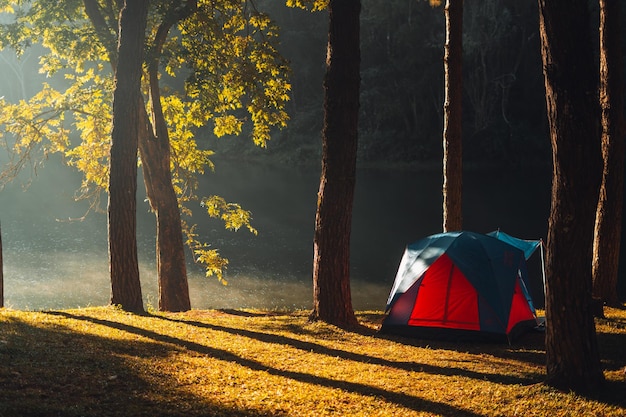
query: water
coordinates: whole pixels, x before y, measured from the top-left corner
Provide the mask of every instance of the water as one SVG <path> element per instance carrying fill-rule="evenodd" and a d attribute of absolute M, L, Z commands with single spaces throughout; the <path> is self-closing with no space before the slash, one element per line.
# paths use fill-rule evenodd
<path fill-rule="evenodd" d="M 253 225 L 259 232 L 257 237 L 244 230 L 236 232 L 225 231 L 219 221 L 208 219 L 198 211 L 193 220 L 200 223 L 199 233 L 231 261 L 226 275 L 229 285 L 223 286 L 214 278 L 206 278 L 201 267 L 192 263 L 188 265 L 192 308 L 268 308 L 307 309 L 311 307 L 312 242 L 319 173 L 316 169 L 301 169 L 217 161 L 216 172 L 203 179 L 200 190 L 203 195 L 217 194 L 253 212 Z M 108 304 L 110 294 L 106 234 L 106 215 L 94 213 L 81 222 L 57 221 L 83 215 L 85 206 L 72 202 L 72 194 L 80 182 L 76 176 L 49 166 L 42 170 L 27 192 L 15 184 L 0 192 L 0 215 L 4 248 L 5 306 L 17 309 L 56 309 Z M 353 216 L 351 267 L 353 305 L 357 309 L 383 309 L 403 250 L 407 243 L 441 230 L 441 180 L 438 172 L 360 170 L 358 176 Z M 549 174 L 467 173 L 464 178 L 464 205 L 466 229 L 487 233 L 497 228 L 522 238 L 545 238 L 549 205 Z M 138 237 L 141 278 L 145 304 L 154 306 L 158 303 L 154 254 L 154 218 L 139 195 L 138 220 Z M 540 276 L 535 275 L 532 293 L 541 298 Z"/>

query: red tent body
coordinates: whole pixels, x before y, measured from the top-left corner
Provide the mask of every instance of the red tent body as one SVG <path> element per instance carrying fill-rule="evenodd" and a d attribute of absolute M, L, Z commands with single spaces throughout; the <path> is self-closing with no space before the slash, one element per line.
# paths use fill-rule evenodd
<path fill-rule="evenodd" d="M 407 247 L 402 260 L 388 301 L 387 312 L 381 331 L 419 337 L 451 339 L 455 340 L 472 339 L 510 340 L 523 331 L 537 325 L 535 312 L 527 294 L 525 282 L 526 266 L 524 253 L 517 248 L 490 236 L 468 232 L 457 232 L 435 235 L 421 240 Z"/>

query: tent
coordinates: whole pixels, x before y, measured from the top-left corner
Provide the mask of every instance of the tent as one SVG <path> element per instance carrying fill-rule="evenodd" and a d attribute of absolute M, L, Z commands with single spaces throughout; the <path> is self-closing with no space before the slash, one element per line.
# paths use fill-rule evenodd
<path fill-rule="evenodd" d="M 526 260 L 524 251 L 496 237 L 465 231 L 432 235 L 407 246 L 402 258 L 387 304 L 386 315 L 381 328 L 381 332 L 428 338 L 439 338 L 453 340 L 487 340 L 510 341 L 527 329 L 537 327 L 536 314 L 527 290 L 527 279 Z"/>

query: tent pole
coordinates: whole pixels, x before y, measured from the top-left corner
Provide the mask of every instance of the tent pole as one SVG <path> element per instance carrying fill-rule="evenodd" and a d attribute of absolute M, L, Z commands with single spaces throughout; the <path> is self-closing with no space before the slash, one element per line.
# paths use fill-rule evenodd
<path fill-rule="evenodd" d="M 543 253 L 544 249 L 543 244 L 543 239 L 539 239 L 539 246 L 541 246 L 540 250 L 541 256 L 541 277 L 543 280 L 543 293 L 544 307 L 545 309 L 546 291 L 546 265 L 545 261 L 543 257 Z"/>

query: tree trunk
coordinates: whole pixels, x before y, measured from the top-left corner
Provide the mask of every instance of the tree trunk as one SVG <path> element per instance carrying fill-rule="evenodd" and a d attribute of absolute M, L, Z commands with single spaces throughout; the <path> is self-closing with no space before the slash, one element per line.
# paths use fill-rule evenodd
<path fill-rule="evenodd" d="M 462 87 L 462 62 L 463 0 L 448 0 L 445 7 L 446 27 L 446 41 L 444 49 L 445 95 L 444 108 L 443 153 L 443 232 L 462 230 Z"/>
<path fill-rule="evenodd" d="M 136 232 L 137 149 L 141 126 L 139 102 L 142 73 L 143 51 L 148 2 L 145 0 L 127 1 L 120 15 L 120 30 L 118 52 L 119 60 L 115 77 L 115 85 L 113 105 L 113 124 L 110 157 L 110 168 L 108 214 L 109 252 L 112 293 L 111 304 L 120 305 L 124 310 L 143 312 L 143 307 L 137 255 Z"/>
<path fill-rule="evenodd" d="M 318 319 L 341 326 L 349 326 L 357 323 L 352 306 L 350 286 L 350 240 L 353 200 L 356 177 L 356 158 L 358 135 L 358 120 L 360 77 L 360 0 L 331 0 L 329 4 L 329 30 L 326 73 L 324 83 L 325 90 L 322 168 L 315 225 L 313 270 L 314 308 L 311 314 L 311 319 Z"/>
<path fill-rule="evenodd" d="M 157 236 L 156 243 L 158 286 L 159 299 L 158 305 L 159 311 L 186 311 L 191 309 L 190 301 L 180 213 L 178 201 L 172 182 L 170 162 L 171 154 L 168 131 L 161 107 L 157 64 L 150 66 L 149 70 L 152 118 L 151 122 L 146 118 L 145 125 L 155 127 L 148 129 L 140 139 L 139 145 L 142 158 L 142 164 L 147 195 L 156 217 Z"/>
<path fill-rule="evenodd" d="M 140 131 L 138 144 L 141 157 L 144 182 L 151 207 L 155 213 L 157 226 L 157 240 L 156 244 L 159 297 L 159 309 L 163 311 L 185 311 L 190 309 L 190 305 L 180 213 L 176 194 L 173 187 L 170 166 L 170 157 L 169 136 L 165 120 L 162 113 L 158 80 L 159 68 L 159 60 L 170 29 L 176 22 L 185 18 L 198 10 L 197 0 L 189 0 L 183 3 L 181 0 L 169 4 L 170 9 L 156 31 L 153 44 L 149 48 L 152 54 L 148 57 L 149 65 L 149 78 L 153 120 L 148 117 L 146 106 L 143 96 L 136 97 L 137 105 L 140 111 L 138 127 Z M 116 51 L 109 48 L 113 42 L 104 17 L 96 0 L 83 0 L 86 13 L 94 26 L 96 35 L 107 49 L 110 61 L 114 71 L 118 63 Z"/>
<path fill-rule="evenodd" d="M 604 381 L 600 360 L 591 305 L 591 258 L 595 212 L 601 172 L 598 87 L 598 73 L 594 63 L 589 26 L 589 14 L 586 0 L 539 0 L 541 42 L 546 94 L 547 111 L 553 154 L 553 182 L 547 242 L 546 321 L 546 341 L 547 383 L 562 389 L 584 392 L 598 389 Z"/>
<path fill-rule="evenodd" d="M 172 184 L 170 165 L 170 151 L 168 135 L 158 137 L 151 131 L 147 131 L 140 139 L 139 145 L 141 154 L 143 173 L 148 198 L 156 217 L 157 236 L 156 243 L 158 286 L 159 299 L 158 305 L 159 311 L 186 311 L 191 308 L 190 301 L 180 214 L 177 197 Z"/>
<path fill-rule="evenodd" d="M 608 304 L 616 306 L 620 304 L 617 289 L 619 259 L 622 224 L 624 157 L 625 148 L 624 139 L 624 119 L 623 115 L 624 103 L 623 95 L 622 62 L 620 39 L 620 0 L 600 0 L 600 102 L 602 113 L 602 153 L 604 165 L 600 195 L 597 209 L 593 253 L 593 295 Z"/>
<path fill-rule="evenodd" d="M 150 127 L 140 139 L 139 145 L 143 166 L 144 180 L 149 201 L 156 217 L 157 237 L 156 243 L 159 298 L 158 310 L 175 312 L 191 310 L 189 293 L 181 219 L 177 196 L 172 182 L 171 169 L 171 153 L 168 128 L 162 110 L 159 80 L 159 65 L 163 47 L 172 26 L 198 10 L 197 0 L 191 0 L 186 2 L 179 1 L 170 4 L 171 9 L 157 29 L 150 50 L 151 55 L 148 60 L 148 72 L 152 121 L 144 111 L 145 125 Z"/>

